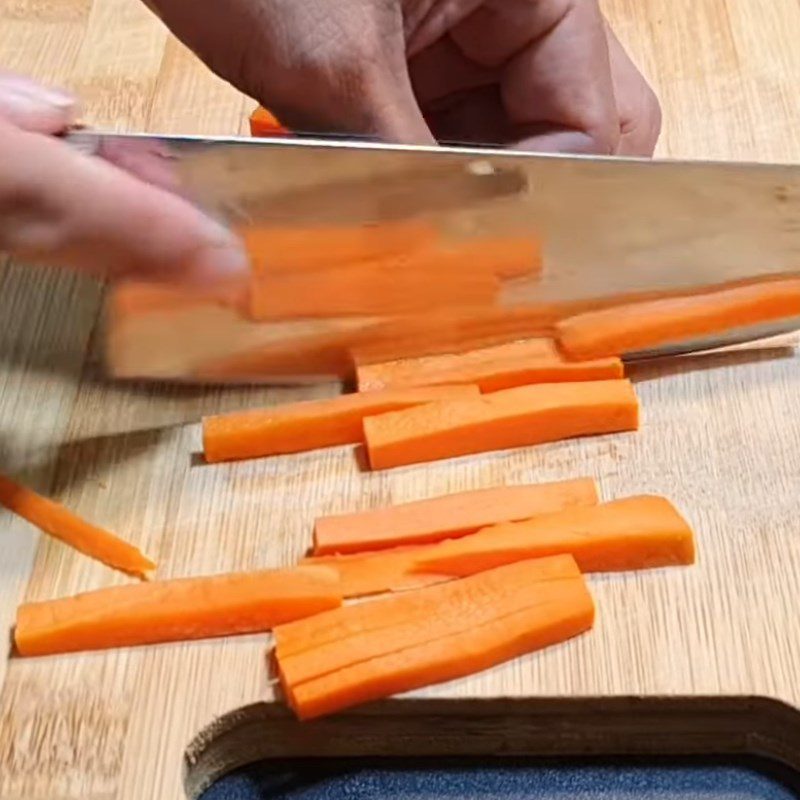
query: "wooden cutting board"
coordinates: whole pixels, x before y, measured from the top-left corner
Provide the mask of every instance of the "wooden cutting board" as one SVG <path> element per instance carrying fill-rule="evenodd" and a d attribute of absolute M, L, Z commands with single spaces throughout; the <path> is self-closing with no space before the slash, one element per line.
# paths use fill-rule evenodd
<path fill-rule="evenodd" d="M 494 485 L 594 475 L 606 497 L 639 492 L 663 492 L 676 502 L 697 529 L 700 562 L 692 569 L 592 578 L 599 614 L 594 633 L 474 677 L 312 725 L 298 725 L 270 701 L 264 636 L 27 661 L 0 657 L 0 800 L 177 799 L 231 766 L 265 754 L 761 751 L 800 766 L 800 449 L 800 361 L 791 348 L 713 356 L 641 367 L 633 372 L 644 410 L 642 432 L 457 460 L 374 475 L 361 472 L 349 448 L 209 468 L 197 460 L 200 414 L 332 392 L 338 388 L 223 391 L 105 384 L 94 366 L 94 334 L 100 297 L 93 283 L 7 264 L 0 271 L 0 464 L 89 518 L 137 542 L 159 560 L 162 577 L 288 564 L 307 547 L 314 516 Z M 800 63 L 800 8 L 795 0 L 774 0 L 767 15 L 749 0 L 610 0 L 604 4 L 621 37 L 659 89 L 666 117 L 661 155 L 800 161 L 800 109 L 796 94 Z M 0 9 L 0 64 L 80 91 L 90 122 L 113 128 L 203 133 L 241 133 L 251 103 L 211 76 L 135 0 L 12 0 Z M 10 630 L 16 604 L 119 583 L 125 579 L 39 536 L 29 526 L 2 513 L 0 520 L 0 630 Z"/>

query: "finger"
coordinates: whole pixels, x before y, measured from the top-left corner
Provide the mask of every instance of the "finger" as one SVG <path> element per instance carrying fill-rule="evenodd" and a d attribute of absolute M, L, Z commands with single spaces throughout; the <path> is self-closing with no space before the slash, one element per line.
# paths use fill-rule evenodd
<path fill-rule="evenodd" d="M 149 0 L 166 24 L 216 72 L 271 110 L 290 130 L 374 136 L 388 141 L 408 143 L 433 143 L 433 139 L 414 96 L 406 62 L 402 9 L 399 0 L 332 2 L 328 0 L 239 0 L 207 4 L 203 14 L 197 14 L 193 4 L 180 0 Z"/>
<path fill-rule="evenodd" d="M 503 102 L 509 121 L 517 130 L 518 146 L 541 151 L 565 150 L 606 154 L 615 152 L 619 138 L 619 119 L 614 96 L 604 22 L 596 0 L 489 0 L 454 29 L 453 37 L 466 56 L 487 66 L 502 67 L 501 87 Z"/>
<path fill-rule="evenodd" d="M 68 94 L 59 90 L 47 88 L 29 79 L 6 72 L 0 72 L 0 118 L 25 130 L 42 133 L 53 134 L 63 131 L 76 121 L 78 108 L 75 98 Z"/>
<path fill-rule="evenodd" d="M 100 159 L 84 156 L 57 139 L 25 132 L 5 124 L 0 124 L 0 150 L 6 157 L 0 160 L 0 248 L 31 262 L 62 264 L 103 278 L 135 275 L 159 280 L 186 281 L 207 284 L 245 277 L 249 263 L 238 241 L 227 230 L 178 197 L 144 182 Z"/>
<path fill-rule="evenodd" d="M 617 107 L 619 112 L 621 134 L 617 151 L 618 155 L 637 156 L 652 156 L 660 134 L 662 118 L 660 105 L 656 95 L 644 77 L 630 58 L 611 27 L 606 25 L 612 78 Z"/>

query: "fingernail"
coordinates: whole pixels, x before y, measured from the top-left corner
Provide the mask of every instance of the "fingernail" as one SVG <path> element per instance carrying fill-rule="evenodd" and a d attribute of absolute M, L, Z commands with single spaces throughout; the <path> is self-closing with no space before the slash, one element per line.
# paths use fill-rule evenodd
<path fill-rule="evenodd" d="M 16 87 L 11 89 L 7 88 L 0 95 L 0 107 L 12 120 L 27 128 L 29 124 L 36 128 L 35 121 L 41 119 L 57 121 L 59 125 L 69 125 L 77 119 L 78 111 L 77 103 L 66 95 L 36 87 Z"/>
<path fill-rule="evenodd" d="M 218 229 L 215 237 L 194 256 L 189 267 L 192 277 L 200 282 L 224 281 L 246 277 L 249 273 L 250 268 L 249 259 L 243 247 L 233 235 L 222 227 Z"/>

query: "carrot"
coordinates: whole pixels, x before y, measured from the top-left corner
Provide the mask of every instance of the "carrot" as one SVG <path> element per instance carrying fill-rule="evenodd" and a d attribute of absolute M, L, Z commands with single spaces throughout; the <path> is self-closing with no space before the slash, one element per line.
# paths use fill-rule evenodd
<path fill-rule="evenodd" d="M 462 398 L 479 395 L 476 386 L 455 386 L 340 395 L 332 398 L 295 403 L 275 407 L 203 418 L 203 444 L 205 457 L 208 462 L 236 460 L 281 453 L 288 453 L 359 442 L 363 440 L 362 423 L 365 416 L 394 409 L 400 409 L 437 400 Z"/>
<path fill-rule="evenodd" d="M 523 654 L 572 637 L 592 627 L 595 609 L 584 580 L 571 559 L 554 559 L 563 563 L 563 576 L 554 578 L 551 558 L 544 567 L 534 561 L 500 569 L 451 584 L 429 588 L 368 605 L 379 606 L 389 624 L 290 656 L 282 655 L 278 628 L 276 654 L 284 690 L 290 703 L 300 719 L 310 719 L 357 704 L 477 672 Z M 409 616 L 396 608 L 409 597 L 418 604 L 421 595 L 427 600 L 427 606 Z M 538 570 L 542 568 L 547 577 L 539 579 Z"/>
<path fill-rule="evenodd" d="M 440 355 L 357 366 L 358 391 L 368 391 L 392 387 L 476 383 L 483 392 L 493 392 L 528 384 L 615 379 L 625 377 L 622 361 L 615 357 L 579 362 L 570 362 L 561 355 L 550 338 L 536 338 L 455 354 Z"/>
<path fill-rule="evenodd" d="M 568 357 L 576 359 L 596 358 L 611 354 L 618 355 L 668 343 L 684 341 L 695 337 L 779 319 L 800 316 L 800 278 L 766 281 L 690 296 L 636 303 L 580 314 L 559 322 L 556 327 L 559 346 Z"/>
<path fill-rule="evenodd" d="M 431 612 L 430 588 L 335 609 L 276 628 L 274 632 L 277 653 L 282 657 L 304 652 L 318 646 L 366 632 L 391 627 L 399 623 L 415 620 Z M 534 576 L 528 580 L 545 581 L 574 576 L 577 568 L 572 557 L 556 557 L 538 560 L 532 570 L 526 567 L 526 575 Z M 453 590 L 437 593 L 434 597 L 450 597 Z M 512 571 L 502 574 L 518 574 Z M 435 588 L 444 590 L 443 586 Z"/>
<path fill-rule="evenodd" d="M 417 554 L 414 571 L 464 576 L 517 561 L 568 553 L 572 555 L 583 572 L 599 572 L 633 570 L 694 563 L 695 557 L 694 537 L 691 528 L 669 501 L 662 497 L 643 495 L 617 500 L 587 508 L 572 508 L 524 521 L 487 527 L 475 534 L 427 548 Z"/>
<path fill-rule="evenodd" d="M 400 592 L 418 588 L 449 580 L 451 576 L 414 572 L 415 559 L 425 546 L 410 547 L 398 547 L 375 552 L 344 555 L 329 555 L 306 558 L 299 563 L 304 566 L 323 566 L 333 570 L 337 573 L 343 598 L 356 598 L 391 592 Z"/>
<path fill-rule="evenodd" d="M 402 596 L 375 601 L 384 617 L 381 623 L 372 616 L 361 615 L 344 626 L 338 626 L 336 637 L 317 641 L 303 651 L 288 654 L 277 638 L 276 652 L 281 678 L 285 685 L 293 686 L 368 659 L 447 636 L 457 630 L 465 630 L 489 623 L 501 616 L 521 610 L 531 604 L 531 587 L 545 583 L 580 578 L 580 573 L 570 556 L 531 561 L 514 569 L 504 568 L 483 573 L 480 580 L 468 579 L 421 592 L 428 600 L 428 607 L 422 606 L 417 598 Z M 340 617 L 347 619 L 346 611 Z"/>
<path fill-rule="evenodd" d="M 341 598 L 335 573 L 323 568 L 307 567 L 293 570 L 266 570 L 257 572 L 224 574 L 114 587 L 49 601 L 23 604 L 18 610 L 14 639 L 20 655 L 30 656 L 214 637 L 265 631 L 277 625 L 340 606 Z"/>
<path fill-rule="evenodd" d="M 6 476 L 0 475 L 0 504 L 48 534 L 82 553 L 111 567 L 138 577 L 147 578 L 156 566 L 140 550 L 111 533 L 80 518 L 61 505 L 17 483 Z"/>
<path fill-rule="evenodd" d="M 251 114 L 249 118 L 250 131 L 251 135 L 255 137 L 274 136 L 288 133 L 288 131 L 271 112 L 259 105 Z"/>
<path fill-rule="evenodd" d="M 501 522 L 525 519 L 538 515 L 574 506 L 588 506 L 598 504 L 597 486 L 590 477 L 571 480 L 534 485 L 497 487 L 451 494 L 364 512 L 323 517 L 316 519 L 314 533 L 314 551 L 316 555 L 336 553 L 354 553 L 369 550 L 435 542 L 472 533 L 483 527 Z"/>
<path fill-rule="evenodd" d="M 255 320 L 272 320 L 351 316 L 392 315 L 427 312 L 448 303 L 454 306 L 482 307 L 492 304 L 498 287 L 497 279 L 493 274 L 479 270 L 465 270 L 462 262 L 419 267 L 403 262 L 366 261 L 355 264 L 310 272 L 301 270 L 288 271 L 256 280 L 251 288 L 250 315 Z"/>
<path fill-rule="evenodd" d="M 462 455 L 542 443 L 578 436 L 634 430 L 638 427 L 638 403 L 632 386 L 628 380 L 599 381 L 523 386 L 471 399 L 442 401 L 411 409 L 365 418 L 364 431 L 370 463 L 374 470 Z"/>
<path fill-rule="evenodd" d="M 415 219 L 359 226 L 319 226 L 311 228 L 245 227 L 239 230 L 256 274 L 326 269 L 351 265 L 360 262 L 403 257 L 435 242 L 440 234 L 435 226 Z"/>

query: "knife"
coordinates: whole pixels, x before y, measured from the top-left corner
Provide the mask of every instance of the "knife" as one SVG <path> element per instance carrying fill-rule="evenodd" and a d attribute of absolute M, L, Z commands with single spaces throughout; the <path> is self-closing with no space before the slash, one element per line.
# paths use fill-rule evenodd
<path fill-rule="evenodd" d="M 340 138 L 247 139 L 158 136 L 75 131 L 66 138 L 83 152 L 128 165 L 140 159 L 144 177 L 176 192 L 263 248 L 253 266 L 259 301 L 196 295 L 184 287 L 123 285 L 110 292 L 104 321 L 108 370 L 117 377 L 196 381 L 283 383 L 345 377 L 358 360 L 387 360 L 492 344 L 537 335 L 571 309 L 588 310 L 630 300 L 687 294 L 737 283 L 800 274 L 800 165 L 654 160 L 531 154 L 491 148 L 402 146 Z M 625 356 L 631 360 L 713 349 L 800 329 L 800 318 L 738 329 Z M 502 257 L 519 257 L 509 276 L 490 275 L 493 246 Z"/>

